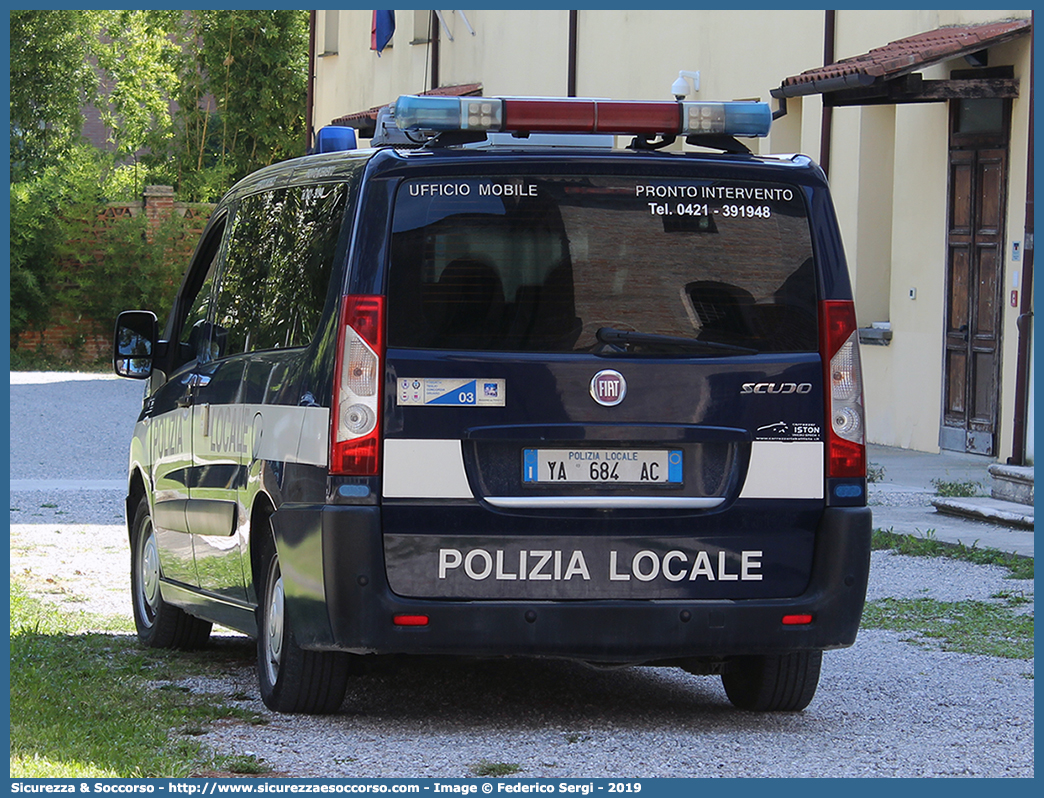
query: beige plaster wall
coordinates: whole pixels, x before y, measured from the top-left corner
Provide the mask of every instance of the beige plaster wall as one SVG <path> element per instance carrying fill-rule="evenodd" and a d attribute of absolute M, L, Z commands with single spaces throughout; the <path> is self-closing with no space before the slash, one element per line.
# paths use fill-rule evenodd
<path fill-rule="evenodd" d="M 819 11 L 676 11 L 666 10 L 618 11 L 580 10 L 578 21 L 577 91 L 578 95 L 636 99 L 670 99 L 670 87 L 681 69 L 701 72 L 701 88 L 694 100 L 769 99 L 769 91 L 784 77 L 816 66 L 822 62 L 823 13 Z M 477 35 L 471 37 L 458 13 L 442 12 L 455 40 L 440 39 L 440 85 L 480 82 L 489 96 L 514 94 L 564 96 L 567 90 L 568 10 L 476 10 L 464 12 Z M 339 15 L 339 55 L 317 59 L 314 121 L 318 128 L 334 118 L 394 100 L 398 95 L 430 88 L 428 44 L 409 44 L 414 36 L 413 12 L 399 11 L 392 46 L 379 57 L 369 49 L 371 10 L 341 10 Z M 317 13 L 319 50 L 324 42 L 326 13 Z"/>
<path fill-rule="evenodd" d="M 1027 159 L 1030 104 L 1028 98 L 1031 77 L 1029 47 L 1015 43 L 998 48 L 994 54 L 999 63 L 1005 58 L 1015 65 L 1015 75 L 1023 89 L 1018 100 L 1014 101 L 1012 112 L 1012 131 L 1009 149 L 1007 223 L 1004 247 L 1006 268 L 1002 294 L 1004 305 L 1002 350 L 1004 366 L 1002 370 L 1000 405 L 1002 409 L 1001 428 L 1002 453 L 1004 458 L 1010 454 L 1013 431 L 1018 337 L 1017 321 L 1020 310 L 1010 304 L 1011 290 L 1017 288 L 1020 304 L 1022 299 L 1021 284 L 1023 273 L 1024 255 L 1017 261 L 1012 258 L 1012 242 L 1020 242 L 1020 251 L 1025 245 L 1025 218 L 1027 183 Z"/>

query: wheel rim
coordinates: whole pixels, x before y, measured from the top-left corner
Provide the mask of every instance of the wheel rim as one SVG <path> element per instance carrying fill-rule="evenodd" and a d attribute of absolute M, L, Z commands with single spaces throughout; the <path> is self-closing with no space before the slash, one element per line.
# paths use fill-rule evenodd
<path fill-rule="evenodd" d="M 151 627 L 158 612 L 160 601 L 160 577 L 159 554 L 154 531 L 150 519 L 146 518 L 143 522 L 139 537 L 139 548 L 137 560 L 137 570 L 138 584 L 137 597 L 139 613 L 144 624 Z"/>
<path fill-rule="evenodd" d="M 265 666 L 269 684 L 274 686 L 278 678 L 283 646 L 284 624 L 284 595 L 281 574 L 277 560 L 273 559 L 269 572 L 265 597 L 266 604 L 263 634 L 264 638 Z"/>

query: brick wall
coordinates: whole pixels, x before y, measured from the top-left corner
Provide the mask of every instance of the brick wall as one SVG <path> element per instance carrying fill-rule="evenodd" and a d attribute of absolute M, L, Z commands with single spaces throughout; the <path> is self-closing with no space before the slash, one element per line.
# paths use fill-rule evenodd
<path fill-rule="evenodd" d="M 69 311 L 59 310 L 53 314 L 51 322 L 44 331 L 25 331 L 19 338 L 18 347 L 32 350 L 43 350 L 60 359 L 69 362 L 98 360 L 107 355 L 112 347 L 112 330 L 104 334 L 93 320 L 75 316 Z"/>
<path fill-rule="evenodd" d="M 48 325 L 43 331 L 26 331 L 11 343 L 21 349 L 42 350 L 66 362 L 84 362 L 106 358 L 111 350 L 113 330 L 102 329 L 100 324 L 69 309 L 56 308 Z M 154 231 L 172 214 L 177 213 L 192 222 L 187 232 L 192 246 L 206 224 L 213 207 L 208 205 L 178 203 L 175 199 L 173 188 L 166 186 L 149 186 L 145 188 L 141 203 L 114 203 L 99 209 L 95 224 L 106 227 L 143 214 L 148 218 L 150 231 Z M 86 236 L 95 227 L 89 223 L 84 226 Z"/>

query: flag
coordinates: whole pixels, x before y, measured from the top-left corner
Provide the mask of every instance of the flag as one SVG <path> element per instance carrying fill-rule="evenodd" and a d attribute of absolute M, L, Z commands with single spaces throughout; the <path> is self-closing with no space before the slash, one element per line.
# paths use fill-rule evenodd
<path fill-rule="evenodd" d="M 393 10 L 374 10 L 372 20 L 371 43 L 370 49 L 377 51 L 378 56 L 388 44 L 395 30 L 395 19 Z"/>

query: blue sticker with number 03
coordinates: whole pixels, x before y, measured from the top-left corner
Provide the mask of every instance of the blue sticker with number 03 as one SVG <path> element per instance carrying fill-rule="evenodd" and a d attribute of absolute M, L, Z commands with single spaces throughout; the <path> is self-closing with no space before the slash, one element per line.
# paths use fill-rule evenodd
<path fill-rule="evenodd" d="M 506 401 L 505 380 L 490 378 L 454 379 L 400 377 L 397 381 L 397 405 L 402 406 L 451 406 L 504 407 Z"/>

